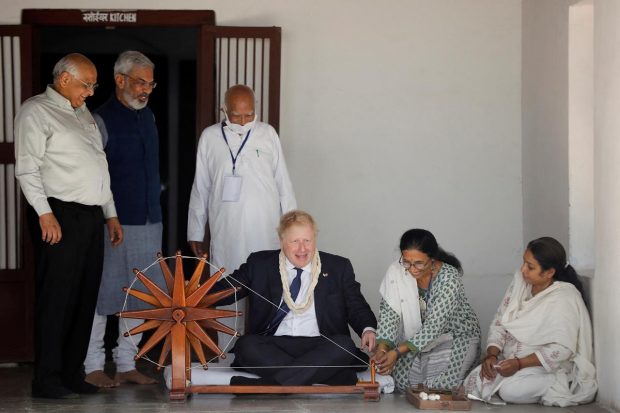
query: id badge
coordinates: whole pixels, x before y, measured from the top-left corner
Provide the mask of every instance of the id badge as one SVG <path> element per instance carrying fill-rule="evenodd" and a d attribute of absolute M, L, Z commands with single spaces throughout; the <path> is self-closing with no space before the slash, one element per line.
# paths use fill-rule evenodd
<path fill-rule="evenodd" d="M 242 183 L 242 177 L 238 175 L 225 175 L 223 182 L 222 201 L 227 202 L 238 202 L 240 198 L 241 189 Z"/>

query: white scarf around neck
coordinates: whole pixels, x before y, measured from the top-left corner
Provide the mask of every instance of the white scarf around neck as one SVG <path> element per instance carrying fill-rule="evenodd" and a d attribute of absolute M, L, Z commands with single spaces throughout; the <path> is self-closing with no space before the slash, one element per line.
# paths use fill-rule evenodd
<path fill-rule="evenodd" d="M 314 253 L 311 263 L 311 280 L 309 288 L 303 300 L 297 305 L 291 297 L 288 273 L 286 266 L 286 257 L 282 251 L 280 251 L 279 258 L 279 267 L 283 290 L 283 301 L 287 304 L 288 308 L 296 314 L 300 314 L 307 310 L 312 304 L 314 294 L 314 290 L 318 281 L 321 270 L 321 262 L 318 250 L 317 248 Z"/>

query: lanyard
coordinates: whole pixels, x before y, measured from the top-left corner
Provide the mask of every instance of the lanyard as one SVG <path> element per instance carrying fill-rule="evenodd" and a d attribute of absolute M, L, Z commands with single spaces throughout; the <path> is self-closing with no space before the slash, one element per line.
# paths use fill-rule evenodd
<path fill-rule="evenodd" d="M 233 155 L 233 153 L 228 143 L 226 135 L 224 129 L 224 122 L 222 122 L 221 127 L 223 137 L 229 149 L 229 150 L 231 157 L 233 166 L 232 171 L 235 176 L 236 161 L 238 157 L 246 143 L 250 135 L 251 131 L 252 130 L 249 130 L 241 145 L 238 150 L 236 155 Z"/>

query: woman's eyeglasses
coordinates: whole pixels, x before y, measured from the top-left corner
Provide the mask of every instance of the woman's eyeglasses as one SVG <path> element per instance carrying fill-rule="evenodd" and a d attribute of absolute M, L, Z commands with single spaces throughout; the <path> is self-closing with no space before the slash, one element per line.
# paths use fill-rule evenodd
<path fill-rule="evenodd" d="M 431 260 L 432 259 L 430 259 L 425 262 L 417 261 L 412 263 L 403 259 L 402 254 L 399 260 L 399 263 L 403 268 L 407 270 L 411 268 L 412 267 L 419 271 L 424 270 L 427 266 Z"/>

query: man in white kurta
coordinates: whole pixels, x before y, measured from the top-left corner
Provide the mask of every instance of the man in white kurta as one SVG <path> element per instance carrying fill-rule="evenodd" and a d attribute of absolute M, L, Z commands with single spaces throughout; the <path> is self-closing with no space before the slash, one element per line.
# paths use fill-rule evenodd
<path fill-rule="evenodd" d="M 224 111 L 228 120 L 208 127 L 202 132 L 197 149 L 196 171 L 190 199 L 188 218 L 188 240 L 194 254 L 198 256 L 209 250 L 209 246 L 202 245 L 205 233 L 205 224 L 209 223 L 210 234 L 210 262 L 231 272 L 244 263 L 250 253 L 262 250 L 279 248 L 279 240 L 274 230 L 278 225 L 281 214 L 296 208 L 296 201 L 278 135 L 271 125 L 257 121 L 254 109 L 254 94 L 248 86 L 238 85 L 230 88 L 226 94 Z M 237 322 L 237 331 L 243 323 Z"/>

